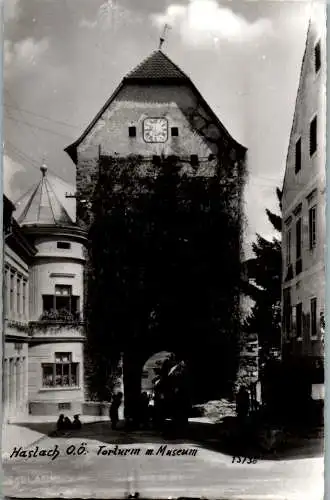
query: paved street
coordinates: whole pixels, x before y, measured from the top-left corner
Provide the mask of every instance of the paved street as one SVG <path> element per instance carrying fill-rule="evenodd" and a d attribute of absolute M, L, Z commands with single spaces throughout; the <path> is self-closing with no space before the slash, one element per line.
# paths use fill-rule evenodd
<path fill-rule="evenodd" d="M 117 448 L 110 430 L 103 440 L 96 431 L 94 438 L 86 437 L 86 432 L 80 435 L 63 437 L 44 437 L 26 448 L 36 455 L 43 449 L 54 453 L 56 444 L 59 453 L 58 457 L 41 456 L 5 458 L 3 466 L 5 479 L 3 485 L 5 495 L 24 498 L 39 497 L 57 498 L 61 496 L 75 498 L 122 498 L 125 494 L 139 491 L 141 497 L 164 498 L 182 496 L 202 496 L 210 498 L 238 499 L 311 500 L 321 500 L 323 484 L 323 459 L 318 457 L 288 460 L 260 460 L 255 464 L 233 464 L 231 456 L 204 448 L 191 442 L 167 441 L 150 433 L 131 433 L 127 436 L 121 430 L 116 434 Z M 107 423 L 94 427 L 104 434 Z M 72 445 L 76 447 L 68 449 L 77 454 L 67 455 L 67 449 Z M 86 453 L 82 447 L 78 456 L 78 449 L 83 442 L 86 447 Z M 146 454 L 148 449 L 153 449 L 153 456 Z"/>

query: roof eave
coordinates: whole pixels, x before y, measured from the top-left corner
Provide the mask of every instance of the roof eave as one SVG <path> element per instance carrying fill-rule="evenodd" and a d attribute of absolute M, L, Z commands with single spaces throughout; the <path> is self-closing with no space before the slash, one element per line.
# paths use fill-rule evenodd
<path fill-rule="evenodd" d="M 37 224 L 32 224 L 30 225 L 26 225 L 21 228 L 25 234 L 48 234 L 57 233 L 64 234 L 86 240 L 88 235 L 86 230 L 83 229 L 77 225 L 60 224 L 56 225 L 44 224 L 43 225 Z"/>
<path fill-rule="evenodd" d="M 289 139 L 289 143 L 287 151 L 285 169 L 282 186 L 282 194 L 284 191 L 285 187 L 288 168 L 289 153 L 291 141 L 293 136 L 293 132 L 295 121 L 297 107 L 301 89 L 303 75 L 303 71 L 306 58 L 307 54 L 307 50 L 309 35 L 311 28 L 311 17 L 309 20 L 306 36 L 305 46 L 301 65 L 299 77 L 298 87 L 296 96 L 293 116 L 291 128 Z"/>
<path fill-rule="evenodd" d="M 65 148 L 64 151 L 69 155 L 73 162 L 77 165 L 78 159 L 77 149 L 87 135 L 92 129 L 111 103 L 122 89 L 124 80 L 117 86 L 117 87 L 101 109 L 95 116 L 94 118 L 86 128 L 77 140 Z"/>
<path fill-rule="evenodd" d="M 28 241 L 24 233 L 24 229 L 19 225 L 17 221 L 13 218 L 12 225 L 12 232 L 10 236 L 8 238 L 8 244 L 10 240 L 10 239 L 14 239 L 21 249 L 25 252 L 28 257 L 32 257 L 37 253 L 37 249 Z"/>

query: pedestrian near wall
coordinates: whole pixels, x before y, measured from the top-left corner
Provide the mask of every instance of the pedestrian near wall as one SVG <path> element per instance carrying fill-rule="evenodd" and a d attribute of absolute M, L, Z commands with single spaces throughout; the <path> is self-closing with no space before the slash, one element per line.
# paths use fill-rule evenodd
<path fill-rule="evenodd" d="M 115 430 L 117 427 L 119 419 L 119 408 L 122 402 L 123 394 L 120 392 L 116 394 L 113 397 L 110 407 L 110 412 L 111 428 Z"/>

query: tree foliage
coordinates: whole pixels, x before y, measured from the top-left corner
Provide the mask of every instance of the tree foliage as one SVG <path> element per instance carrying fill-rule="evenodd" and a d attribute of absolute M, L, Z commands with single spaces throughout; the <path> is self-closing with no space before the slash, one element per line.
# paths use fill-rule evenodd
<path fill-rule="evenodd" d="M 250 315 L 245 325 L 247 332 L 257 333 L 262 350 L 262 354 L 267 357 L 272 347 L 279 348 L 281 341 L 281 277 L 282 269 L 281 242 L 279 238 L 274 237 L 272 241 L 269 241 L 257 234 L 256 240 L 252 246 L 255 257 L 251 259 L 247 262 L 248 277 L 250 281 L 249 293 L 251 297 L 255 302 Z M 275 230 L 280 233 L 282 226 L 282 218 L 267 209 L 266 213 Z M 276 191 L 280 207 L 281 205 L 281 191 L 277 187 Z"/>
<path fill-rule="evenodd" d="M 175 352 L 179 359 L 185 359 L 192 369 L 196 394 L 214 393 L 236 376 L 231 371 L 235 366 L 240 319 L 240 266 L 242 215 L 241 200 L 243 174 L 238 173 L 215 161 L 213 174 L 208 176 L 185 175 L 177 158 L 162 158 L 158 165 L 150 165 L 137 156 L 124 159 L 104 157 L 100 159 L 100 176 L 93 195 L 92 208 L 93 220 L 89 232 L 89 259 L 87 311 L 88 335 L 87 350 L 90 361 L 89 380 L 91 392 L 104 400 L 111 389 L 111 378 L 121 352 L 141 367 L 148 356 L 161 350 Z"/>

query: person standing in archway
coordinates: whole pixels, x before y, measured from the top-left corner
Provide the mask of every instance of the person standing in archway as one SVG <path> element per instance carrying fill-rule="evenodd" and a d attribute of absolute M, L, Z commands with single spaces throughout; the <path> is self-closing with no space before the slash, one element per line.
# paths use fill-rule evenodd
<path fill-rule="evenodd" d="M 245 387 L 241 386 L 237 395 L 236 400 L 236 409 L 238 418 L 240 422 L 240 423 L 244 423 L 245 420 L 249 413 L 250 407 L 250 397 L 249 393 Z"/>
<path fill-rule="evenodd" d="M 119 408 L 122 402 L 123 394 L 120 392 L 116 394 L 113 397 L 110 407 L 110 413 L 111 427 L 114 431 L 117 427 L 117 426 L 119 419 Z"/>

